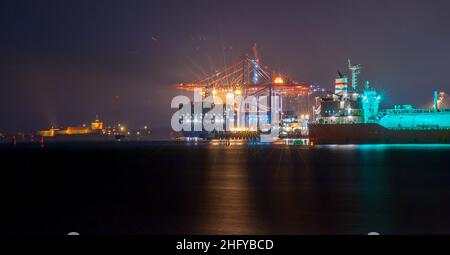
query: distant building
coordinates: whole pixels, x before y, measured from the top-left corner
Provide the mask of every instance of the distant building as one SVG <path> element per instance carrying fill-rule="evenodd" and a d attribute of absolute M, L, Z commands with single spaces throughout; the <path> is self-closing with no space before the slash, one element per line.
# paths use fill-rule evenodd
<path fill-rule="evenodd" d="M 52 137 L 56 135 L 83 135 L 97 133 L 104 133 L 103 124 L 97 117 L 95 121 L 91 123 L 91 127 L 82 126 L 68 127 L 65 129 L 55 128 L 53 127 L 48 130 L 37 131 L 36 134 L 40 136 L 47 137 Z"/>
<path fill-rule="evenodd" d="M 95 121 L 91 123 L 91 130 L 103 130 L 103 122 L 100 121 L 98 117 L 99 116 L 97 116 Z"/>

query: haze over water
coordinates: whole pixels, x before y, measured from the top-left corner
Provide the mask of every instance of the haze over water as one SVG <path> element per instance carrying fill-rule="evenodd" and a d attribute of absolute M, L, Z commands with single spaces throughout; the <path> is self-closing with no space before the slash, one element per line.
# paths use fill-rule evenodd
<path fill-rule="evenodd" d="M 450 145 L 401 145 L 319 146 L 312 148 L 300 146 L 250 144 L 232 144 L 228 146 L 217 144 L 178 144 L 166 142 L 141 143 L 47 144 L 43 150 L 31 145 L 19 145 L 12 150 L 8 144 L 0 147 L 0 160 L 3 164 L 1 197 L 7 216 L 2 218 L 0 234 L 64 234 L 74 231 L 84 234 L 366 234 L 374 231 L 384 234 L 450 234 L 450 192 L 448 188 L 450 181 Z"/>

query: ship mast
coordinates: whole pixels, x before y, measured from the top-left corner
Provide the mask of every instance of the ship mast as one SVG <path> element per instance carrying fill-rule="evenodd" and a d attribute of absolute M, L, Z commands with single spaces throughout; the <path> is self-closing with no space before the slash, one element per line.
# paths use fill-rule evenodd
<path fill-rule="evenodd" d="M 355 91 L 357 90 L 358 84 L 358 80 L 357 76 L 360 74 L 361 70 L 361 65 L 357 64 L 358 65 L 352 65 L 351 62 L 350 58 L 348 58 L 348 67 L 352 74 L 352 90 Z"/>

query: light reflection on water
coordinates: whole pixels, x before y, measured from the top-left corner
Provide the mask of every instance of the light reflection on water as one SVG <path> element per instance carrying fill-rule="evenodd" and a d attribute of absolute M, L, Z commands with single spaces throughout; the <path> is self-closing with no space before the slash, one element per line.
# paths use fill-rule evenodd
<path fill-rule="evenodd" d="M 255 217 L 256 213 L 253 207 L 253 200 L 249 183 L 249 172 L 247 168 L 247 156 L 244 150 L 238 150 L 228 147 L 220 148 L 209 148 L 208 153 L 208 164 L 205 170 L 205 174 L 207 175 L 206 182 L 205 204 L 208 206 L 208 210 L 204 213 L 202 223 L 199 228 L 199 233 L 235 234 L 256 233 L 262 229 L 256 221 Z M 233 145 L 243 145 L 239 143 L 233 143 Z"/>
<path fill-rule="evenodd" d="M 65 233 L 72 231 L 88 234 L 108 233 L 125 234 L 320 234 L 366 234 L 370 232 L 385 234 L 450 234 L 450 145 L 388 145 L 300 146 L 248 143 L 236 141 L 229 144 L 198 143 L 189 145 L 177 143 L 159 143 L 71 145 L 70 149 L 61 149 L 64 145 L 47 146 L 45 150 L 33 149 L 1 151 L 0 160 L 11 167 L 4 174 L 6 194 L 21 204 L 5 205 L 13 211 L 7 226 L 1 230 L 16 233 Z M 46 171 L 36 171 L 35 166 L 46 165 Z M 16 164 L 24 158 L 28 159 L 26 164 Z"/>
<path fill-rule="evenodd" d="M 449 150 L 450 148 L 450 144 L 362 144 L 358 145 L 352 144 L 348 144 L 350 145 L 317 145 L 314 147 L 321 148 L 344 149 L 368 150 L 380 150 L 397 149 L 401 149 L 414 150 L 412 149 L 421 150 L 429 150 L 444 149 Z"/>
<path fill-rule="evenodd" d="M 209 217 L 205 218 L 200 232 L 207 233 L 231 234 L 235 233 L 248 234 L 363 234 L 375 231 L 387 234 L 406 233 L 446 233 L 447 229 L 440 226 L 439 222 L 450 222 L 450 214 L 442 214 L 436 219 L 435 209 L 441 212 L 450 212 L 450 206 L 442 206 L 442 201 L 450 202 L 449 190 L 443 179 L 450 181 L 450 173 L 441 171 L 443 165 L 448 165 L 448 159 L 441 156 L 445 151 L 449 155 L 450 145 L 346 145 L 316 146 L 311 149 L 306 146 L 288 146 L 282 145 L 247 145 L 235 147 L 222 146 L 208 149 L 211 159 L 208 164 L 207 191 Z"/>

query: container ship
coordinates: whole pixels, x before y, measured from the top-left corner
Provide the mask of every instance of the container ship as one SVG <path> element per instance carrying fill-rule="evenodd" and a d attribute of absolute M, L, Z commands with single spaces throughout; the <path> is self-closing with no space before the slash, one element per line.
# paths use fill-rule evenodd
<path fill-rule="evenodd" d="M 415 108 L 411 105 L 396 105 L 390 109 L 380 109 L 379 107 L 382 96 L 366 81 L 364 88 L 358 88 L 358 77 L 361 69 L 361 65 L 353 65 L 349 59 L 348 64 L 351 75 L 351 86 L 347 76 L 339 72 L 335 84 L 335 91 L 327 93 L 326 97 L 320 97 L 318 104 L 314 111 L 315 116 L 314 121 L 308 124 L 310 144 L 446 144 L 450 143 L 450 109 L 440 107 L 443 100 L 444 93 L 434 92 L 434 108 L 420 109 Z"/>

